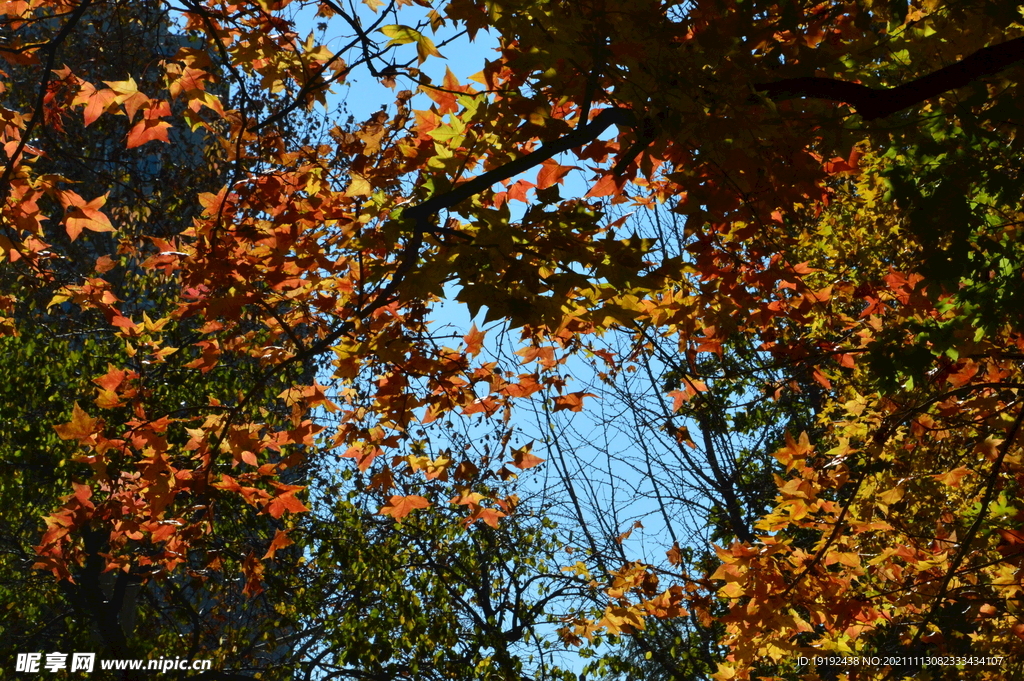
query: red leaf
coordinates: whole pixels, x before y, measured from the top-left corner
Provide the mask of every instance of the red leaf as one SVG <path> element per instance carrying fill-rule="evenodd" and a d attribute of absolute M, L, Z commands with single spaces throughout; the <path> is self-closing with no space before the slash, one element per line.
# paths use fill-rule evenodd
<path fill-rule="evenodd" d="M 507 200 L 517 200 L 525 203 L 529 201 L 527 194 L 528 191 L 535 186 L 535 185 L 525 180 L 519 180 L 511 185 L 507 192 Z"/>

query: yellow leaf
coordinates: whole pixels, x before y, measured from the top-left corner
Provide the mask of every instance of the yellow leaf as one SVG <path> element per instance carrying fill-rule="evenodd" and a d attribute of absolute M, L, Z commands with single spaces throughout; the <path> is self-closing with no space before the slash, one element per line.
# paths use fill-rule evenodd
<path fill-rule="evenodd" d="M 372 186 L 366 177 L 353 171 L 350 175 L 351 181 L 348 188 L 345 193 L 346 196 L 354 197 L 359 196 L 369 196 L 372 192 Z"/>

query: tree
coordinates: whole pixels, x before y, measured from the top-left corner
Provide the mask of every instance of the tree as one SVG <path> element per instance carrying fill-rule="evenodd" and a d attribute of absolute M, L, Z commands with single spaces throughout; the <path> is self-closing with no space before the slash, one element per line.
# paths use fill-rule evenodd
<path fill-rule="evenodd" d="M 228 573 L 252 551 L 264 552 L 281 523 L 270 516 L 251 520 L 239 504 L 221 503 L 216 521 L 219 536 L 212 542 L 193 542 L 182 568 L 170 574 L 150 569 L 144 562 L 152 549 L 137 532 L 133 550 L 141 560 L 122 572 L 104 572 L 106 541 L 101 528 L 85 526 L 80 535 L 83 558 L 60 584 L 33 569 L 42 521 L 70 490 L 90 502 L 80 483 L 97 471 L 120 466 L 116 455 L 101 463 L 84 459 L 59 425 L 82 416 L 92 403 L 102 404 L 120 419 L 131 419 L 131 398 L 117 399 L 112 390 L 149 373 L 136 387 L 173 414 L 195 392 L 226 400 L 245 387 L 259 369 L 257 359 L 240 358 L 215 370 L 184 375 L 150 370 L 123 340 L 112 336 L 104 314 L 76 306 L 61 288 L 99 277 L 122 299 L 125 314 L 157 320 L 177 304 L 174 280 L 141 264 L 147 259 L 159 264 L 160 252 L 172 250 L 176 234 L 199 210 L 177 188 L 216 189 L 226 179 L 224 157 L 199 131 L 170 131 L 174 144 L 125 148 L 122 129 L 108 118 L 63 118 L 55 105 L 47 110 L 49 125 L 39 130 L 40 144 L 50 151 L 33 166 L 38 173 L 75 180 L 72 201 L 101 194 L 112 207 L 106 215 L 57 236 L 50 247 L 46 284 L 14 262 L 3 270 L 5 292 L 21 294 L 8 298 L 15 334 L 3 337 L 3 372 L 12 379 L 4 385 L 4 424 L 0 433 L 6 512 L 2 543 L 5 650 L 13 652 L 91 650 L 116 658 L 153 654 L 212 660 L 219 669 L 253 669 L 282 664 L 281 650 L 268 650 L 262 634 L 284 626 L 271 598 L 247 599 Z M 82 14 L 83 29 L 69 33 L 54 53 L 64 82 L 49 88 L 47 97 L 59 102 L 79 77 L 94 81 L 122 78 L 139 68 L 121 87 L 156 88 L 165 82 L 156 62 L 188 49 L 199 60 L 204 53 L 171 27 L 166 10 L 157 3 L 96 3 Z M 5 103 L 29 105 L 38 90 L 29 64 L 14 64 L 9 72 L 15 84 Z M 162 338 L 171 347 L 199 339 L 197 324 L 183 324 Z M 56 29 L 54 20 L 25 23 L 22 33 L 41 43 Z M 204 569 L 210 561 L 224 565 L 223 572 Z M 135 248 L 143 258 L 124 257 Z M 281 587 L 274 598 L 287 598 Z"/>
<path fill-rule="evenodd" d="M 757 482 L 717 477 L 721 524 L 737 541 L 715 550 L 721 563 L 703 577 L 678 574 L 666 589 L 649 562 L 631 560 L 604 570 L 607 604 L 565 627 L 569 639 L 639 631 L 646 619 L 729 604 L 719 679 L 762 673 L 834 676 L 835 669 L 794 669 L 797 655 L 814 651 L 919 657 L 984 652 L 979 678 L 1005 676 L 986 659 L 1016 650 L 1019 534 L 1020 326 L 1019 62 L 1024 56 L 1019 12 L 1011 3 L 622 2 L 452 1 L 440 7 L 403 1 L 347 9 L 334 2 L 186 2 L 180 12 L 182 30 L 220 58 L 223 77 L 189 47 L 160 64 L 165 82 L 143 93 L 129 81 L 96 82 L 57 69 L 56 53 L 93 3 L 46 1 L 10 3 L 5 58 L 30 68 L 36 99 L 3 110 L 6 162 L 1 181 L 6 259 L 22 273 L 6 307 L 39 290 L 99 315 L 141 369 L 121 375 L 123 360 L 99 378 L 111 394 L 58 429 L 93 467 L 49 518 L 37 563 L 64 580 L 85 557 L 84 536 L 100 531 L 112 566 L 172 572 L 182 549 L 219 532 L 208 518 L 212 504 L 243 503 L 287 524 L 308 507 L 281 475 L 320 445 L 335 448 L 371 480 L 392 518 L 431 505 L 430 485 L 507 479 L 538 457 L 507 439 L 479 458 L 435 454 L 429 431 L 455 413 L 485 425 L 540 401 L 553 413 L 584 410 L 595 395 L 569 387 L 570 360 L 608 333 L 657 336 L 687 359 L 653 377 L 694 418 L 707 457 L 735 443 L 715 412 L 738 395 L 727 380 L 710 396 L 696 384 L 696 360 L 730 372 L 745 362 L 779 372 L 764 394 L 781 402 L 799 390 L 809 408 L 764 410 L 764 433 L 800 426 L 780 441 L 773 471 L 760 449 Z M 127 148 L 170 143 L 169 129 L 205 129 L 221 147 L 230 177 L 218 190 L 195 195 L 199 213 L 155 259 L 138 247 L 122 246 L 123 256 L 172 280 L 176 301 L 155 318 L 120 304 L 108 276 L 60 280 L 50 248 L 87 230 L 105 230 L 112 206 L 68 190 L 69 179 L 45 173 L 45 130 L 71 117 L 121 123 Z M 360 68 L 389 85 L 407 81 L 433 102 L 424 110 L 410 89 L 357 128 L 330 127 L 331 142 L 290 135 L 289 120 L 325 102 L 327 89 Z M 519 356 L 490 361 L 476 326 L 450 347 L 430 330 L 430 309 L 453 287 L 471 312 L 520 330 Z M 174 407 L 152 385 L 154 373 L 185 377 L 244 359 L 261 367 L 235 396 L 191 395 Z M 501 52 L 468 84 L 426 73 L 455 34 L 495 33 Z M 610 213 L 625 203 L 644 213 L 669 200 L 685 222 L 685 252 L 657 247 Z M 294 19 L 306 7 L 348 39 L 336 53 L 315 35 L 300 40 Z M 505 517 L 500 491 L 468 505 L 467 522 Z M 575 162 L 588 168 L 586 194 L 564 198 Z M 870 678 L 911 676 L 919 669 L 881 666 L 863 672 Z M 206 84 L 228 81 L 238 105 L 226 107 Z M 260 584 L 261 561 L 242 561 L 250 593 Z M 395 481 L 402 465 L 423 475 L 422 490 Z M 778 494 L 754 526 L 770 472 Z M 330 433 L 316 423 L 325 409 L 341 419 Z M 310 377 L 324 363 L 331 366 L 330 386 Z M 198 338 L 169 346 L 177 331 L 194 330 Z M 289 413 L 285 422 L 267 404 L 277 397 Z M 701 446 L 677 427 L 679 444 Z M 138 551 L 140 532 L 154 552 Z"/>

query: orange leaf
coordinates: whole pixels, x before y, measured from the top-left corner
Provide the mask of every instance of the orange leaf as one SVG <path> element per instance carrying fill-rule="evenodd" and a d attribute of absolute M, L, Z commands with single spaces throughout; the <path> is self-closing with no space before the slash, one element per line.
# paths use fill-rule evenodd
<path fill-rule="evenodd" d="M 552 186 L 557 183 L 564 183 L 564 176 L 577 167 L 571 166 L 562 166 L 552 159 L 547 159 L 542 165 L 537 177 L 537 182 L 536 186 L 538 190 L 542 190 Z"/>
<path fill-rule="evenodd" d="M 934 475 L 931 477 L 945 485 L 956 488 L 960 486 L 962 479 L 971 473 L 970 469 L 963 467 L 959 467 L 943 474 Z"/>
<path fill-rule="evenodd" d="M 489 508 L 481 508 L 477 509 L 475 513 L 464 521 L 467 526 L 479 520 L 483 520 L 488 525 L 493 528 L 497 529 L 499 524 L 499 519 L 507 514 L 497 509 Z"/>
<path fill-rule="evenodd" d="M 467 346 L 466 353 L 472 356 L 476 356 L 482 349 L 485 332 L 479 331 L 474 322 L 468 334 L 464 336 L 464 340 Z"/>
<path fill-rule="evenodd" d="M 264 569 L 264 565 L 250 553 L 243 562 L 242 570 L 246 580 L 243 590 L 243 593 L 248 597 L 252 597 L 258 595 L 264 591 L 262 580 L 262 576 Z"/>
<path fill-rule="evenodd" d="M 115 229 L 105 214 L 99 210 L 105 204 L 107 195 L 100 196 L 88 202 L 74 192 L 62 192 L 61 200 L 70 208 L 64 220 L 67 233 L 72 240 L 76 239 L 84 229 L 97 232 L 111 232 Z"/>
<path fill-rule="evenodd" d="M 508 190 L 507 195 L 508 200 L 517 200 L 525 203 L 529 202 L 527 194 L 528 190 L 536 186 L 525 180 L 519 180 L 511 185 Z"/>
<path fill-rule="evenodd" d="M 171 126 L 168 122 L 143 118 L 137 123 L 133 127 L 128 135 L 127 142 L 127 148 L 132 149 L 151 141 L 157 140 L 169 143 L 167 131 Z"/>
<path fill-rule="evenodd" d="M 294 541 L 287 536 L 287 532 L 281 530 L 277 530 L 275 536 L 262 560 L 273 558 L 277 550 L 281 549 L 294 544 Z"/>
<path fill-rule="evenodd" d="M 479 492 L 470 492 L 464 490 L 457 496 L 452 498 L 448 503 L 462 505 L 478 506 L 484 498 Z"/>
<path fill-rule="evenodd" d="M 119 369 L 112 364 L 108 364 L 108 372 L 99 378 L 93 379 L 93 383 L 99 386 L 104 390 L 109 391 L 116 391 L 128 374 L 126 370 Z"/>
<path fill-rule="evenodd" d="M 532 454 L 531 451 L 533 443 L 532 442 L 511 452 L 513 459 L 513 465 L 523 470 L 536 466 L 545 460 Z"/>
<path fill-rule="evenodd" d="M 396 520 L 400 521 L 408 515 L 415 509 L 422 508 L 427 508 L 431 505 L 424 497 L 416 495 L 402 496 L 393 495 L 385 505 L 380 510 L 380 515 L 390 515 Z"/>
<path fill-rule="evenodd" d="M 117 104 L 116 101 L 117 95 L 113 90 L 107 89 L 96 90 L 89 96 L 87 105 L 83 114 L 84 124 L 87 128 L 90 125 L 103 113 L 115 109 Z"/>
<path fill-rule="evenodd" d="M 54 426 L 54 429 L 62 439 L 75 439 L 84 444 L 88 444 L 93 440 L 99 419 L 92 418 L 75 402 L 73 408 L 72 420 L 66 424 Z"/>
<path fill-rule="evenodd" d="M 360 471 L 365 472 L 372 464 L 375 458 L 383 452 L 377 447 L 365 445 L 354 445 L 347 450 L 342 456 L 342 458 L 354 458 Z"/>
<path fill-rule="evenodd" d="M 294 513 L 302 513 L 310 510 L 295 496 L 295 491 L 288 491 L 277 496 L 268 503 L 265 510 L 274 518 L 280 518 L 286 511 Z"/>
<path fill-rule="evenodd" d="M 576 392 L 562 396 L 554 397 L 554 403 L 555 405 L 553 411 L 568 410 L 576 412 L 582 411 L 583 405 L 583 397 L 596 396 L 595 394 L 582 392 Z"/>
<path fill-rule="evenodd" d="M 594 198 L 614 195 L 620 192 L 626 180 L 618 178 L 613 173 L 607 173 L 601 177 L 587 193 L 585 197 Z"/>

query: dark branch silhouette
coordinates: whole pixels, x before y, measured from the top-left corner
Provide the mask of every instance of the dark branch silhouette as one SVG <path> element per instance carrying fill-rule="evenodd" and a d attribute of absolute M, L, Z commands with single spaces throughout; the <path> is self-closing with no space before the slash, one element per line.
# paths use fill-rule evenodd
<path fill-rule="evenodd" d="M 1024 59 L 1024 37 L 981 49 L 960 61 L 937 71 L 894 88 L 874 88 L 851 82 L 819 77 L 802 77 L 755 85 L 755 89 L 775 100 L 798 98 L 824 99 L 848 104 L 866 121 L 885 117 L 946 92 L 967 86 L 980 78 L 994 74 Z"/>

